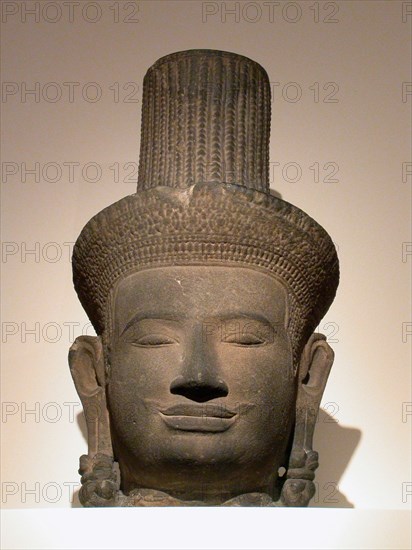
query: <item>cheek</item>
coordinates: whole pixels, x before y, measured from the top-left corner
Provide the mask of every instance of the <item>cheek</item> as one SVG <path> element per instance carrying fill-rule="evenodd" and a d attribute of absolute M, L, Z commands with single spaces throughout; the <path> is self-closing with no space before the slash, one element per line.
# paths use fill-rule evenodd
<path fill-rule="evenodd" d="M 168 347 L 148 350 L 125 344 L 119 344 L 112 347 L 112 351 L 110 355 L 110 368 L 109 391 L 118 395 L 123 399 L 127 396 L 128 399 L 134 398 L 155 396 L 165 392 L 169 392 L 171 382 L 175 377 L 181 362 L 181 354 L 179 350 Z"/>
<path fill-rule="evenodd" d="M 110 360 L 110 374 L 107 388 L 112 426 L 116 433 L 116 437 L 134 452 L 145 439 L 151 436 L 157 429 L 157 416 L 153 414 L 152 401 L 167 401 L 170 395 L 170 383 L 174 376 L 174 364 L 178 363 L 179 357 L 177 353 L 166 350 L 147 350 L 120 343 L 111 347 Z"/>
<path fill-rule="evenodd" d="M 232 393 L 249 395 L 255 401 L 277 400 L 282 396 L 288 397 L 294 393 L 293 359 L 288 348 L 280 349 L 279 346 L 269 345 L 264 347 L 236 348 L 236 350 L 222 347 L 220 358 L 224 377 Z"/>
<path fill-rule="evenodd" d="M 242 430 L 246 430 L 251 438 L 256 438 L 271 449 L 273 445 L 278 446 L 282 444 L 284 438 L 288 435 L 295 405 L 296 389 L 296 380 L 293 374 L 293 361 L 292 356 L 287 346 L 283 348 L 274 345 L 260 348 L 243 349 L 237 353 L 235 361 L 230 359 L 230 352 L 224 352 L 228 355 L 221 361 L 229 367 L 225 371 L 225 378 L 229 388 L 229 402 L 249 402 L 256 406 L 243 417 Z"/>

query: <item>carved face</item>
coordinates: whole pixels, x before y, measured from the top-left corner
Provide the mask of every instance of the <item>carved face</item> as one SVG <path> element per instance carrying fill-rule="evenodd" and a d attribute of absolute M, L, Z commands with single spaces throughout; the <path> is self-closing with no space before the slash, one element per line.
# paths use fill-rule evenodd
<path fill-rule="evenodd" d="M 136 487 L 156 488 L 186 499 L 221 501 L 240 493 L 268 490 L 275 479 L 283 460 L 294 416 L 296 384 L 293 374 L 292 352 L 287 331 L 288 317 L 287 294 L 282 284 L 269 275 L 248 268 L 215 266 L 184 266 L 148 269 L 134 273 L 120 281 L 114 296 L 113 327 L 110 344 L 108 394 L 113 444 L 122 475 L 122 489 L 127 492 Z"/>

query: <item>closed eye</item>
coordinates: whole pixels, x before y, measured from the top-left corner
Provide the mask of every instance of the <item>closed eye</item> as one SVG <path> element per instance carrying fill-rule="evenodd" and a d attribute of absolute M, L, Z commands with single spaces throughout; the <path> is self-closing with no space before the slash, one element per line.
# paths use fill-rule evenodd
<path fill-rule="evenodd" d="M 257 346 L 265 344 L 266 342 L 265 340 L 252 334 L 235 334 L 226 336 L 223 340 L 224 343 L 232 344 L 233 345 L 249 347 L 253 346 Z"/>
<path fill-rule="evenodd" d="M 166 335 L 160 334 L 148 334 L 132 340 L 129 343 L 136 346 L 143 347 L 158 347 L 176 344 L 178 341 Z"/>

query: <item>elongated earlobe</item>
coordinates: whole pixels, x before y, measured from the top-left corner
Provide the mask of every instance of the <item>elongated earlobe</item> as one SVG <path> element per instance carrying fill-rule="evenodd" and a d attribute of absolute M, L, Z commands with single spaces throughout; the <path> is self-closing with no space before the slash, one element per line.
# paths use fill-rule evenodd
<path fill-rule="evenodd" d="M 79 495 L 80 501 L 85 506 L 113 506 L 119 487 L 114 465 L 109 419 L 105 388 L 105 373 L 102 343 L 100 337 L 86 336 L 79 336 L 69 350 L 69 365 L 76 389 L 81 400 L 87 425 L 88 443 L 88 454 L 80 456 L 80 470 L 82 486 Z"/>
<path fill-rule="evenodd" d="M 296 419 L 293 443 L 286 475 L 286 480 L 282 488 L 281 499 L 285 506 L 307 506 L 315 491 L 315 486 L 313 482 L 315 475 L 315 471 L 318 466 L 318 453 L 312 449 L 313 436 L 322 395 L 333 363 L 334 355 L 333 351 L 322 334 L 314 333 L 308 341 L 301 356 L 296 407 Z"/>
<path fill-rule="evenodd" d="M 79 336 L 69 350 L 69 365 L 75 386 L 82 403 L 87 425 L 88 439 L 88 455 L 92 456 L 99 452 L 105 454 L 112 455 L 108 410 L 106 401 L 104 364 L 102 343 L 100 337 L 88 336 Z"/>

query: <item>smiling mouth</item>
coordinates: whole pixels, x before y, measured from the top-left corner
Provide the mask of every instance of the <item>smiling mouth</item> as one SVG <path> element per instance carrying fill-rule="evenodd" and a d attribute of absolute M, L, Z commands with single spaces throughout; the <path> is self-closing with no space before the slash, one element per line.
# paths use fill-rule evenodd
<path fill-rule="evenodd" d="M 168 427 L 174 429 L 183 431 L 206 432 L 216 433 L 228 430 L 236 420 L 237 413 L 226 409 L 223 405 L 209 404 L 196 405 L 188 404 L 181 404 L 169 407 L 169 408 L 160 410 L 161 417 Z"/>

